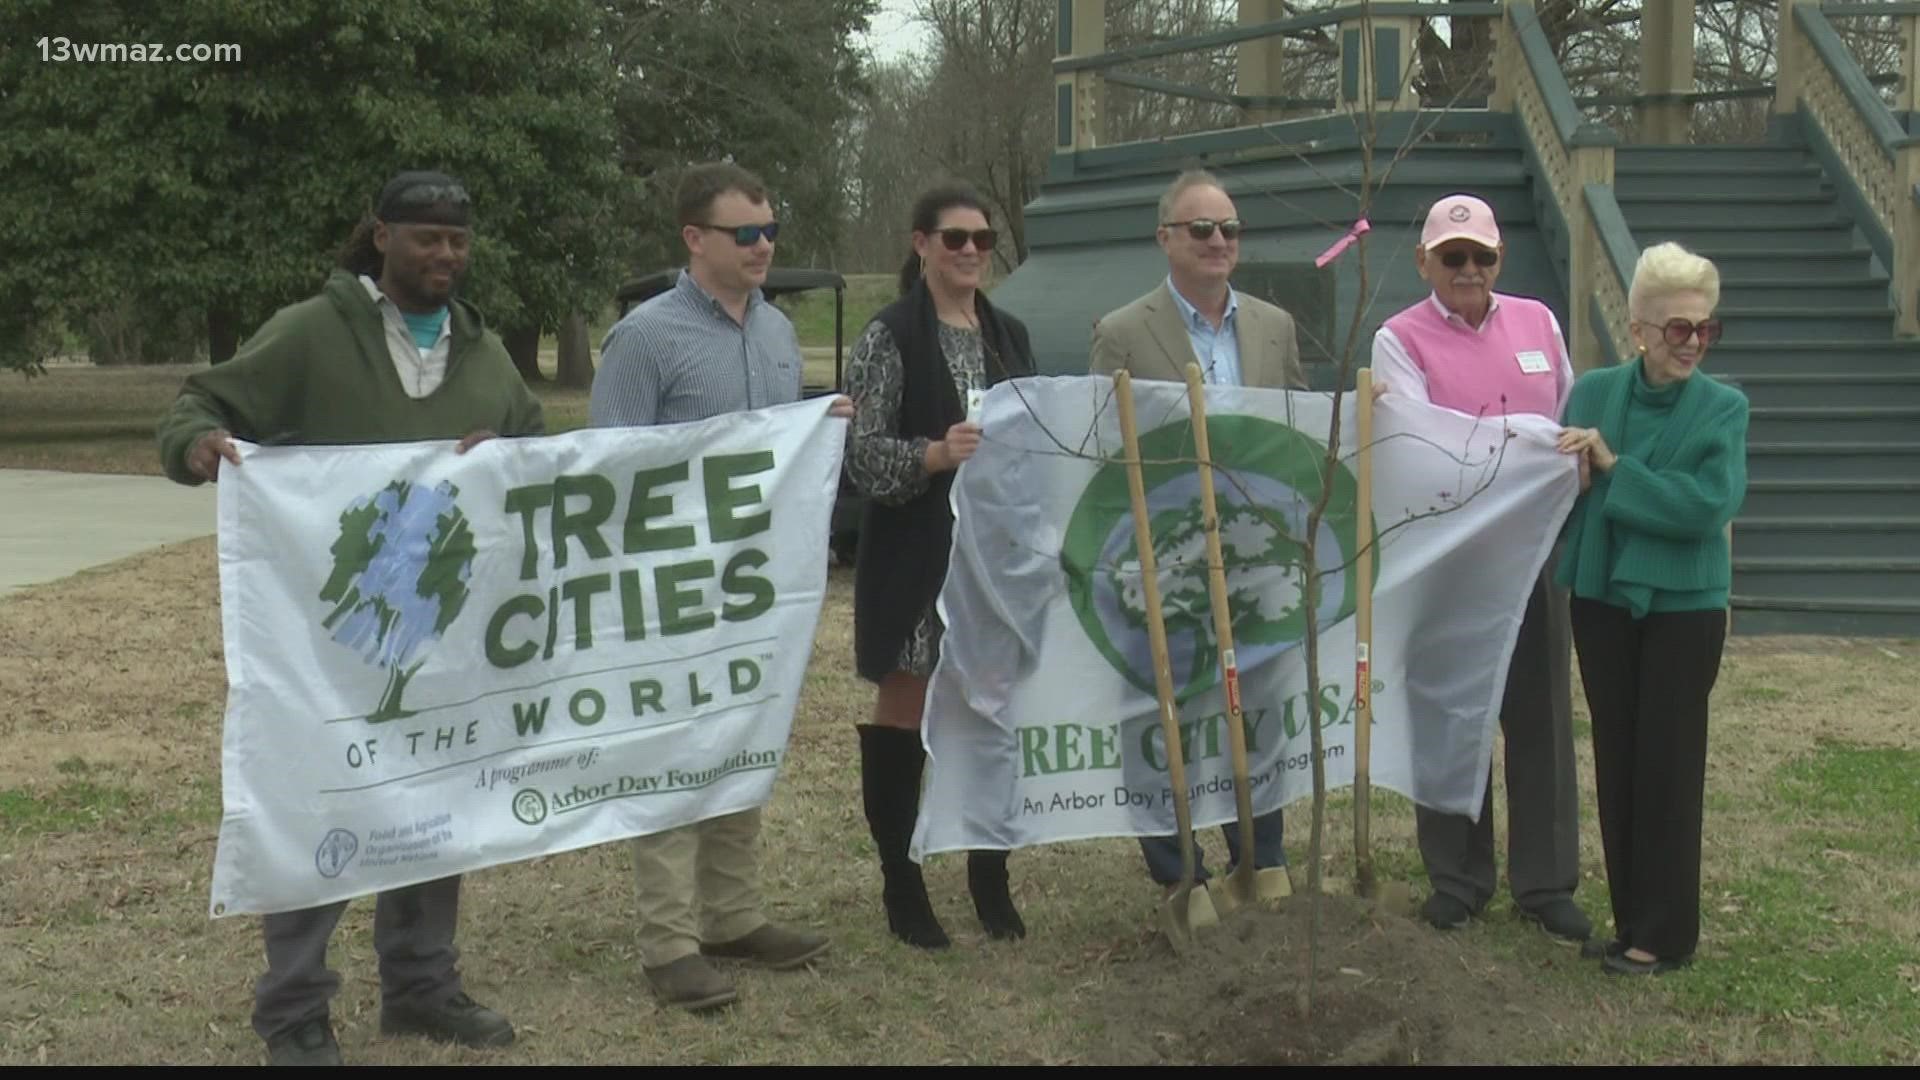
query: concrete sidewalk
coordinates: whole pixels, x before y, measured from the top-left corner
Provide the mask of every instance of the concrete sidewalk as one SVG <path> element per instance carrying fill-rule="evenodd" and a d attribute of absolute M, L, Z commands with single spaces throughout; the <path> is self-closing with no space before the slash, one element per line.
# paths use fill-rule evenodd
<path fill-rule="evenodd" d="M 0 597 L 27 585 L 53 580 L 162 545 L 214 533 L 216 489 L 211 484 L 191 489 L 158 477 L 0 469 Z"/>

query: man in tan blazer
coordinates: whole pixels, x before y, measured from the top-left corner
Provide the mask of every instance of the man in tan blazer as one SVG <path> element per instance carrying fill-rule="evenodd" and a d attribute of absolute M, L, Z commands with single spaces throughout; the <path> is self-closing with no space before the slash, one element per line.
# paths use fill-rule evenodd
<path fill-rule="evenodd" d="M 1233 202 L 1215 178 L 1204 171 L 1188 171 L 1177 178 L 1160 199 L 1156 238 L 1168 257 L 1169 277 L 1151 292 L 1100 319 L 1093 328 L 1091 372 L 1105 375 L 1124 368 L 1135 378 L 1184 381 L 1187 364 L 1198 362 L 1209 384 L 1306 389 L 1294 319 L 1281 308 L 1231 288 L 1229 278 L 1238 261 L 1240 224 Z M 1181 857 L 1177 836 L 1142 838 L 1141 845 L 1152 879 L 1169 889 L 1180 881 Z M 1286 865 L 1281 811 L 1255 818 L 1255 865 L 1258 870 Z M 1237 827 L 1223 827 L 1231 861 L 1239 859 Z M 1202 860 L 1196 876 L 1203 882 L 1209 877 Z M 1196 841 L 1196 857 L 1204 859 Z"/>
<path fill-rule="evenodd" d="M 1170 276 L 1150 293 L 1100 318 L 1093 330 L 1091 371 L 1104 375 L 1125 368 L 1136 378 L 1184 381 L 1186 364 L 1198 361 L 1208 383 L 1271 388 L 1306 388 L 1293 317 L 1281 308 L 1231 288 L 1229 278 L 1238 261 L 1241 225 L 1232 200 L 1210 173 L 1195 170 L 1181 174 L 1161 198 L 1156 239 L 1167 256 Z"/>

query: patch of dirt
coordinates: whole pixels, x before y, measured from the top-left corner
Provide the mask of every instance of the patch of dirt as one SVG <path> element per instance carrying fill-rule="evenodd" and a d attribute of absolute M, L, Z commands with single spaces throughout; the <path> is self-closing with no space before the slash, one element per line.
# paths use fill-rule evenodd
<path fill-rule="evenodd" d="M 1220 926 L 1200 931 L 1189 954 L 1177 955 L 1163 942 L 1125 967 L 1109 1000 L 1118 1034 L 1109 1049 L 1111 1063 L 1247 1065 L 1382 1065 L 1526 1062 L 1543 1046 L 1590 1022 L 1592 1002 L 1557 1001 L 1524 965 L 1491 957 L 1471 935 L 1437 933 L 1414 918 L 1384 912 L 1353 896 L 1322 897 L 1320 975 L 1310 1013 L 1306 1007 L 1305 972 L 1312 904 L 1299 894 L 1278 910 L 1247 910 L 1228 915 Z M 1578 962 L 1575 950 L 1567 948 L 1567 963 Z"/>

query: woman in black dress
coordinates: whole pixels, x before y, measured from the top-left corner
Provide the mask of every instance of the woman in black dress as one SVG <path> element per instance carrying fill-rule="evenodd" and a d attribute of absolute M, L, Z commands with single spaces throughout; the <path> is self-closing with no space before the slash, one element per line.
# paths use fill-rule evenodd
<path fill-rule="evenodd" d="M 993 308 L 981 288 L 997 241 L 983 199 L 965 186 L 951 185 L 928 190 L 916 203 L 912 221 L 912 249 L 900 274 L 901 296 L 868 323 L 849 356 L 848 391 L 856 405 L 846 469 L 868 500 L 856 568 L 855 631 L 858 672 L 879 687 L 871 723 L 859 725 L 864 806 L 885 877 L 883 897 L 891 932 L 913 946 L 939 949 L 951 943 L 930 905 L 919 866 L 908 857 L 919 802 L 925 758 L 920 732 L 928 681 L 937 661 L 943 629 L 934 606 L 946 574 L 952 531 L 949 495 L 955 472 L 980 446 L 982 429 L 967 416 L 968 393 L 1034 370 L 1027 331 L 1019 321 Z M 969 852 L 968 881 L 976 913 L 990 937 L 1021 938 L 1026 930 L 1009 893 L 1005 851 Z"/>

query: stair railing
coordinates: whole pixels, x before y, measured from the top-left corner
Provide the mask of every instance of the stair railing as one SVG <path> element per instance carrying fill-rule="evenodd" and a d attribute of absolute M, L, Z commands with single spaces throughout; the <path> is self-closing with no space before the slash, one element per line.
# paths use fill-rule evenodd
<path fill-rule="evenodd" d="M 1545 186 L 1547 219 L 1560 230 L 1555 241 L 1567 271 L 1570 350 L 1579 372 L 1614 362 L 1631 353 L 1626 278 L 1604 239 L 1588 189 L 1598 186 L 1606 192 L 1601 208 L 1611 207 L 1612 219 L 1604 223 L 1613 247 L 1634 248 L 1611 192 L 1618 135 L 1609 127 L 1583 118 L 1555 57 L 1532 0 L 1511 0 L 1501 21 L 1496 43 L 1493 109 L 1516 115 L 1536 176 Z"/>
<path fill-rule="evenodd" d="M 1818 3 L 1798 0 L 1781 24 L 1781 104 L 1786 108 L 1798 107 L 1815 152 L 1837 167 L 1854 190 L 1842 193 L 1862 216 L 1862 231 L 1890 274 L 1898 334 L 1920 335 L 1920 162 L 1920 138 L 1911 137 L 1874 88 Z M 1920 3 L 1882 3 L 1871 6 L 1872 12 L 1900 15 L 1909 53 L 1920 30 Z M 1867 13 L 1868 4 L 1835 4 L 1831 14 L 1838 16 Z"/>

